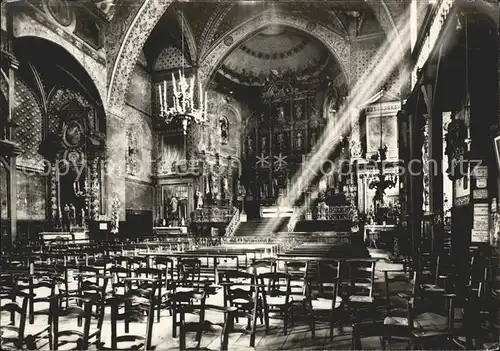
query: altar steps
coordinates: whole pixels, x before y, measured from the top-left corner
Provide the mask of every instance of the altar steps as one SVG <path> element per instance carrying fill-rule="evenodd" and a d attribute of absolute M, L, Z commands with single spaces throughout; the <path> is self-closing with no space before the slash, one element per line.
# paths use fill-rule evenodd
<path fill-rule="evenodd" d="M 258 218 L 254 219 L 250 219 L 246 222 L 241 222 L 237 230 L 235 231 L 234 236 L 265 236 L 270 234 L 263 231 L 269 222 L 271 222 L 272 218 Z M 288 216 L 287 218 L 280 218 L 280 224 L 272 232 L 280 232 L 287 231 L 287 227 L 289 220 Z"/>

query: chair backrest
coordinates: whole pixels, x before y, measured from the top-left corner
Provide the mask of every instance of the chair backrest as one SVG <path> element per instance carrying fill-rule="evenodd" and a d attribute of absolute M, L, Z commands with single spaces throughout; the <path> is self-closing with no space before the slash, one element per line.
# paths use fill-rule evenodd
<path fill-rule="evenodd" d="M 24 339 L 24 335 L 26 323 L 27 311 L 29 297 L 23 297 L 21 305 L 13 301 L 3 304 L 0 308 L 0 312 L 7 312 L 11 314 L 11 321 L 8 325 L 2 324 L 0 327 L 0 331 L 13 327 L 17 328 L 18 332 L 17 336 L 17 340 L 10 340 L 21 345 Z M 19 315 L 18 323 L 16 323 L 16 319 L 15 315 Z M 2 337 L 2 342 L 4 342 L 6 338 Z"/>
<path fill-rule="evenodd" d="M 375 275 L 375 265 L 376 261 L 368 260 L 353 260 L 349 262 L 350 274 L 351 294 L 355 295 L 359 295 L 373 297 L 373 291 Z"/>
<path fill-rule="evenodd" d="M 76 343 L 77 349 L 87 349 L 88 345 L 92 314 L 92 307 L 93 303 L 89 300 L 83 300 L 83 307 L 75 305 L 71 305 L 63 308 L 60 303 L 60 295 L 53 295 L 51 298 L 50 307 L 53 325 L 53 349 L 56 350 L 63 344 L 72 343 Z M 60 317 L 71 317 L 80 319 L 81 318 L 84 320 L 83 331 L 77 330 L 60 330 Z M 59 341 L 59 337 L 66 337 L 72 335 L 77 335 L 78 339 L 66 339 L 60 342 Z M 98 317 L 97 320 L 97 324 L 99 328 L 102 324 L 102 318 Z"/>
<path fill-rule="evenodd" d="M 269 272 L 274 272 L 276 267 L 276 262 L 271 260 L 255 260 L 251 265 L 251 272 L 256 275 Z"/>
<path fill-rule="evenodd" d="M 179 271 L 179 276 L 180 280 L 185 281 L 190 281 L 199 282 L 201 275 L 201 260 L 194 258 L 184 259 L 180 260 L 178 267 Z"/>
<path fill-rule="evenodd" d="M 363 350 L 362 339 L 370 337 L 381 337 L 381 345 L 382 349 L 385 349 L 385 342 L 382 342 L 390 337 L 408 339 L 411 337 L 411 332 L 407 326 L 401 325 L 389 325 L 382 322 L 368 322 L 366 323 L 358 323 L 353 325 L 352 339 L 351 348 L 353 350 Z"/>
<path fill-rule="evenodd" d="M 125 296 L 118 296 L 106 299 L 105 305 L 111 307 L 111 349 L 118 349 L 120 343 L 139 342 L 147 350 L 151 349 L 152 332 L 154 321 L 154 312 L 155 310 L 153 301 L 155 292 L 154 286 L 152 289 L 130 289 Z M 131 321 L 141 322 L 146 319 L 146 327 L 144 335 L 123 335 L 118 332 L 118 322 L 123 321 L 127 324 Z M 132 349 L 137 349 L 139 345 L 135 345 Z M 122 307 L 124 312 L 119 312 Z M 143 315 L 146 310 L 146 316 Z"/>
<path fill-rule="evenodd" d="M 257 275 L 257 282 L 262 286 L 262 290 L 265 296 L 286 296 L 285 302 L 288 303 L 291 291 L 291 277 L 289 274 L 282 272 L 269 272 Z"/>

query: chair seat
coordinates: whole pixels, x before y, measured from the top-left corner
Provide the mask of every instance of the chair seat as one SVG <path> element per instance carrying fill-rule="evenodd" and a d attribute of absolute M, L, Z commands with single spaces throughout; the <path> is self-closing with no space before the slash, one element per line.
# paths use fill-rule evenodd
<path fill-rule="evenodd" d="M 286 296 L 272 296 L 274 297 L 268 296 L 266 299 L 267 304 L 275 306 L 284 305 L 286 304 Z M 290 296 L 289 301 L 290 302 L 292 302 L 293 301 Z"/>
<path fill-rule="evenodd" d="M 353 295 L 349 297 L 349 302 L 356 303 L 372 303 L 374 302 L 374 298 L 369 296 L 363 296 Z"/>
<path fill-rule="evenodd" d="M 332 308 L 332 299 L 318 298 L 314 300 L 311 300 L 312 308 L 314 310 L 331 310 Z M 334 308 L 339 308 L 342 302 L 342 298 L 337 296 L 336 299 Z"/>
<path fill-rule="evenodd" d="M 302 294 L 296 293 L 298 294 L 291 294 L 290 296 L 290 300 L 293 300 L 293 302 L 304 302 L 302 301 L 306 300 L 306 296 Z"/>
<path fill-rule="evenodd" d="M 35 337 L 40 336 L 40 334 L 41 334 L 49 330 L 51 326 L 47 325 L 42 325 L 38 324 L 34 323 L 36 324 L 27 324 L 25 328 L 25 332 L 24 332 L 26 336 L 31 335 Z"/>
<path fill-rule="evenodd" d="M 423 286 L 422 284 L 422 289 L 428 292 L 444 292 L 445 290 L 444 288 L 437 286 L 439 285 L 431 284 L 424 284 Z"/>
<path fill-rule="evenodd" d="M 434 313 L 422 313 L 422 314 L 415 316 L 413 322 L 413 327 L 419 331 L 417 332 L 444 332 L 448 330 L 448 322 L 447 317 L 442 316 Z M 401 317 L 389 316 L 384 319 L 384 324 L 395 325 L 401 325 L 408 326 L 408 319 L 405 317 Z"/>
<path fill-rule="evenodd" d="M 2 327 L 0 330 L 0 335 L 2 340 L 10 340 L 18 338 L 19 332 L 19 327 L 7 325 L 6 326 L 2 326 Z"/>

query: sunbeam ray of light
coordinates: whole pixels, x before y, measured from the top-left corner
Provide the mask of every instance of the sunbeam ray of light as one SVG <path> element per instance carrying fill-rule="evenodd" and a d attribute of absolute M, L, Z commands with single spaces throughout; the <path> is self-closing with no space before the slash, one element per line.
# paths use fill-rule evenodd
<path fill-rule="evenodd" d="M 292 179 L 292 186 L 289 192 L 282 198 L 276 202 L 284 206 L 293 206 L 306 186 L 316 177 L 318 169 L 327 158 L 329 153 L 337 144 L 339 140 L 335 136 L 343 135 L 347 131 L 351 121 L 351 114 L 354 109 L 367 101 L 386 80 L 403 60 L 405 51 L 401 47 L 401 42 L 399 41 L 395 32 L 390 34 L 384 43 L 379 49 L 372 59 L 369 67 L 353 88 L 349 98 L 340 109 L 339 116 L 335 121 L 329 120 L 324 132 L 318 142 L 314 152 L 307 163 Z M 408 9 L 398 22 L 397 26 L 401 38 L 406 38 L 410 36 L 410 14 Z M 267 235 L 273 232 L 279 225 L 282 219 L 280 218 L 272 218 L 262 229 L 257 235 Z M 421 4 L 418 8 L 418 14 L 423 13 L 425 6 Z M 303 211 L 304 204 L 300 210 Z"/>

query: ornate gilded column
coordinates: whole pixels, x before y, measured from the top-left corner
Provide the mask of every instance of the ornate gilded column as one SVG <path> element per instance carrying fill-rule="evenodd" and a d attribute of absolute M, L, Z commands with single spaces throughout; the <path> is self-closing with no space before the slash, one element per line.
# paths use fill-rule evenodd
<path fill-rule="evenodd" d="M 90 160 L 90 171 L 89 175 L 90 183 L 90 195 L 89 199 L 90 207 L 90 218 L 95 220 L 99 220 L 100 210 L 100 180 L 99 163 L 100 157 L 96 157 Z"/>
<path fill-rule="evenodd" d="M 126 136 L 126 124 L 120 109 L 107 110 L 106 129 L 106 151 L 102 169 L 105 176 L 103 193 L 105 202 L 104 205 L 106 215 L 111 216 L 114 211 L 117 212 L 119 221 L 125 221 L 126 191 L 125 181 L 126 171 L 126 147 L 127 143 Z M 119 208 L 113 208 L 113 202 L 115 207 L 119 203 Z"/>
<path fill-rule="evenodd" d="M 354 108 L 350 114 L 351 135 L 350 140 L 350 146 L 349 144 L 351 162 L 362 157 L 362 147 L 360 134 L 359 117 L 360 111 Z"/>

